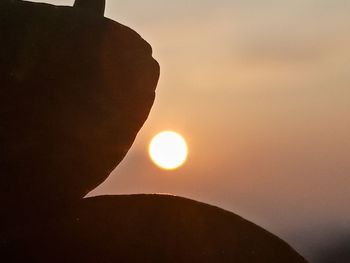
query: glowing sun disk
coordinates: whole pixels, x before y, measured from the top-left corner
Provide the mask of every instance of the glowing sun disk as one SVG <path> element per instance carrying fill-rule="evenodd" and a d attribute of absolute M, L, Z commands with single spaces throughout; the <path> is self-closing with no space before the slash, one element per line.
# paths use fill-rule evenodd
<path fill-rule="evenodd" d="M 186 161 L 188 153 L 188 148 L 186 142 L 183 137 L 179 134 L 175 132 L 171 131 L 165 131 L 160 133 L 153 137 L 149 146 L 149 154 L 153 162 L 158 166 L 164 169 L 170 170 L 175 169 L 179 167 Z"/>

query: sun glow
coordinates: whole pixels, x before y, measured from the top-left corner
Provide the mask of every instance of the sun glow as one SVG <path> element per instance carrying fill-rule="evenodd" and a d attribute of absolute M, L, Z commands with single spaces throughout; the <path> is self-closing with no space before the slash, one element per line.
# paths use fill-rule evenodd
<path fill-rule="evenodd" d="M 149 146 L 149 153 L 150 157 L 155 164 L 161 168 L 168 170 L 172 170 L 179 167 L 186 161 L 188 153 L 188 148 L 185 139 L 179 134 L 175 132 L 171 131 L 165 131 L 160 133 L 153 137 Z"/>

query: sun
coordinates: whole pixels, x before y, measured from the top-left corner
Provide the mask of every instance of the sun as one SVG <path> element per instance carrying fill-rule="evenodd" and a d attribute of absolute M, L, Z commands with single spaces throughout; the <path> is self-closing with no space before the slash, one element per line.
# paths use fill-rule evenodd
<path fill-rule="evenodd" d="M 150 157 L 155 164 L 161 168 L 168 170 L 172 170 L 177 168 L 181 166 L 186 161 L 188 154 L 188 149 L 187 144 L 184 138 L 179 134 L 173 131 L 163 131 L 153 137 L 149 145 L 149 153 Z"/>

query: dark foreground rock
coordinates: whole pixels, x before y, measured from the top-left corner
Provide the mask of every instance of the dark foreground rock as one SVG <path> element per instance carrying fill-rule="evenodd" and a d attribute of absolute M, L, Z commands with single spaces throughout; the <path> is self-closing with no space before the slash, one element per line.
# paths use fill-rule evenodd
<path fill-rule="evenodd" d="M 282 240 L 259 227 L 234 214 L 212 206 L 186 199 L 173 196 L 151 195 L 132 195 L 130 196 L 106 196 L 84 199 L 74 212 L 63 216 L 60 220 L 54 221 L 33 231 L 29 236 L 28 240 L 22 240 L 23 248 L 15 255 L 19 256 L 18 260 L 24 258 L 33 262 L 177 262 L 204 262 L 217 263 L 221 262 L 244 263 L 306 263 L 303 258 Z M 8 255 L 11 259 L 14 255 Z"/>
<path fill-rule="evenodd" d="M 133 30 L 103 17 L 104 0 L 77 0 L 73 8 L 11 0 L 1 0 L 0 5 L 0 204 L 2 209 L 0 219 L 0 262 L 99 262 L 171 262 L 302 263 L 307 262 L 284 242 L 261 228 L 231 213 L 208 205 L 177 197 L 152 195 L 110 196 L 82 199 L 84 195 L 102 182 L 125 155 L 147 117 L 154 100 L 154 93 L 159 75 L 159 66 L 152 56 L 151 47 Z"/>
<path fill-rule="evenodd" d="M 75 7 L 63 7 L 20 1 L 5 1 L 0 2 L 0 198 L 2 206 L 21 219 L 42 213 L 46 215 L 49 208 L 53 212 L 81 198 L 102 182 L 123 158 L 131 146 L 137 133 L 146 119 L 154 100 L 154 93 L 159 75 L 159 66 L 152 56 L 151 47 L 134 31 L 118 23 L 102 17 L 101 10 L 105 1 L 97 1 L 97 13 L 86 12 L 88 5 L 84 5 L 85 1 L 78 1 Z"/>

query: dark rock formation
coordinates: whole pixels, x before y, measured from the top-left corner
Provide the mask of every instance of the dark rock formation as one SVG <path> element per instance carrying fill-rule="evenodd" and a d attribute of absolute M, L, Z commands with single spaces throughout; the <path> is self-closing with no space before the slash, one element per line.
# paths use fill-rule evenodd
<path fill-rule="evenodd" d="M 22 240 L 23 251 L 20 256 L 32 262 L 175 262 L 191 262 L 216 263 L 221 262 L 248 263 L 305 263 L 306 261 L 284 242 L 272 234 L 234 214 L 212 206 L 182 198 L 171 196 L 149 195 L 135 195 L 131 196 L 107 196 L 84 199 L 75 210 L 60 219 L 56 219 L 39 229 L 34 229 L 27 240 Z"/>
<path fill-rule="evenodd" d="M 216 262 L 302 263 L 306 261 L 284 242 L 266 231 L 229 212 L 200 203 L 176 197 L 151 195 L 81 198 L 103 181 L 117 164 L 123 159 L 148 115 L 154 99 L 154 92 L 159 76 L 159 66 L 152 56 L 151 48 L 137 33 L 126 27 L 103 17 L 104 1 L 83 0 L 77 1 L 74 8 L 10 0 L 1 0 L 0 6 L 0 198 L 2 211 L 0 219 L 0 258 L 3 262 Z"/>
<path fill-rule="evenodd" d="M 84 11 L 87 11 L 93 14 L 99 15 L 103 16 L 105 8 L 105 0 L 76 0 L 74 4 L 75 9 L 76 8 L 81 8 L 86 10 Z"/>
<path fill-rule="evenodd" d="M 73 201 L 78 200 L 102 182 L 123 158 L 127 152 L 148 115 L 154 99 L 154 92 L 159 74 L 159 66 L 152 56 L 151 47 L 134 31 L 118 23 L 100 16 L 92 15 L 83 8 L 60 7 L 21 1 L 1 1 L 0 16 L 0 121 L 0 200 L 7 203 L 2 205 L 22 213 L 21 218 L 47 211 L 48 207 L 57 210 Z M 81 0 L 77 6 L 84 6 Z"/>

